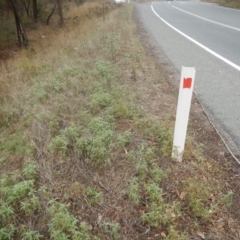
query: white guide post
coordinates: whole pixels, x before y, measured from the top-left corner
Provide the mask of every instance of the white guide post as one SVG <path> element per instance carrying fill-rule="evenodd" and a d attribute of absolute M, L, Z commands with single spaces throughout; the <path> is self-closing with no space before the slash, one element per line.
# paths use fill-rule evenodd
<path fill-rule="evenodd" d="M 184 150 L 186 136 L 190 109 L 192 96 L 196 70 L 192 67 L 182 67 L 182 68 L 179 91 L 177 109 L 175 125 L 174 134 L 173 146 L 172 153 L 172 158 L 178 162 L 182 162 L 182 158 Z"/>

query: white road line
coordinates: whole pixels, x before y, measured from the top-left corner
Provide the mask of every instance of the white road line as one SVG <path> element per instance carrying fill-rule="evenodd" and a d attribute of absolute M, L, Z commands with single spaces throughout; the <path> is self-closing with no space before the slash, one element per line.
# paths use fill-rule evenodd
<path fill-rule="evenodd" d="M 152 4 L 151 3 L 151 8 L 154 14 L 162 21 L 167 25 L 180 34 L 203 49 L 219 59 L 231 66 L 237 70 L 240 71 L 240 66 L 239 66 L 227 59 L 210 49 L 205 46 L 192 38 L 182 32 L 170 24 L 168 22 L 158 15 L 154 9 Z"/>
<path fill-rule="evenodd" d="M 208 19 L 195 14 L 189 12 L 181 9 L 173 5 L 171 6 L 178 10 L 193 16 L 200 19 L 213 23 L 217 25 L 218 25 L 228 28 L 238 31 L 240 31 L 240 29 L 235 27 L 233 27 L 229 25 L 224 24 Z"/>

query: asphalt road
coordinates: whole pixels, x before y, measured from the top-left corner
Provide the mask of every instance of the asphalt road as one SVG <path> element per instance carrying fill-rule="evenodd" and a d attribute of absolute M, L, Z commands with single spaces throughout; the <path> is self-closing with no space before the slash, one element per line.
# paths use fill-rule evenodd
<path fill-rule="evenodd" d="M 182 66 L 196 68 L 196 74 L 194 91 L 210 119 L 235 155 L 240 159 L 240 11 L 221 7 L 212 4 L 193 1 L 162 1 L 152 3 L 136 4 L 136 8 L 141 22 L 148 33 L 154 40 L 156 47 L 165 54 L 170 61 L 172 65 L 179 73 L 179 80 Z"/>

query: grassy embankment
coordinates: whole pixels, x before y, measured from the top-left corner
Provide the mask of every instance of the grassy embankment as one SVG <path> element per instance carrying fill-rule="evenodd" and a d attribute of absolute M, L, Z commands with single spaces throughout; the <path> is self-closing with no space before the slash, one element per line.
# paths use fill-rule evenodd
<path fill-rule="evenodd" d="M 224 174 L 220 165 L 208 156 L 204 155 L 204 147 L 195 141 L 193 132 L 189 135 L 183 164 L 174 163 L 170 158 L 175 113 L 163 102 L 156 103 L 160 108 L 160 116 L 153 117 L 154 113 L 146 114 L 152 109 L 146 109 L 147 93 L 151 96 L 169 94 L 168 99 L 170 103 L 175 101 L 176 97 L 171 91 L 162 74 L 156 69 L 153 59 L 145 53 L 144 49 L 137 36 L 137 27 L 133 20 L 133 6 L 123 6 L 111 11 L 105 18 L 86 17 L 84 6 L 74 10 L 76 15 L 85 15 L 80 22 L 69 22 L 65 29 L 38 33 L 46 37 L 26 50 L 22 50 L 17 56 L 1 68 L 0 85 L 0 117 L 0 239 L 56 239 L 164 239 L 173 240 L 190 239 L 190 236 L 214 236 L 214 239 L 233 239 L 231 230 L 225 223 L 231 219 L 227 209 L 231 204 L 232 193 L 224 184 Z"/>
<path fill-rule="evenodd" d="M 240 9 L 240 1 L 238 0 L 210 0 L 207 2 L 210 2 L 218 4 L 221 6 L 223 6 L 227 7 Z"/>

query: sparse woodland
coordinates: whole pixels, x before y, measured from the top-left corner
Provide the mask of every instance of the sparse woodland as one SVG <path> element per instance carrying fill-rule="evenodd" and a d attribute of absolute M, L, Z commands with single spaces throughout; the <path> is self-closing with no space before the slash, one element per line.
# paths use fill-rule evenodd
<path fill-rule="evenodd" d="M 49 25 L 52 17 L 54 13 L 59 15 L 58 21 L 60 26 L 64 26 L 64 13 L 68 8 L 68 3 L 73 3 L 77 5 L 83 4 L 83 0 L 77 0 L 73 1 L 65 0 L 49 0 L 51 1 L 43 0 L 0 0 L 0 12 L 1 16 L 0 21 L 0 48 L 2 49 L 8 47 L 15 42 L 17 35 L 18 42 L 19 47 L 26 47 L 28 44 L 28 38 L 27 34 L 28 30 L 32 28 L 36 28 L 36 23 L 38 22 L 42 23 L 45 22 Z"/>

